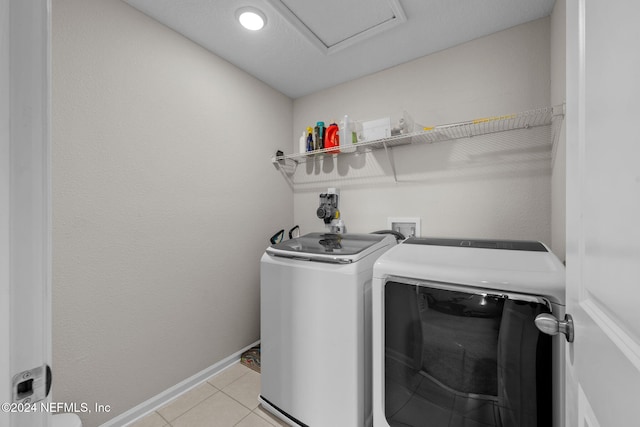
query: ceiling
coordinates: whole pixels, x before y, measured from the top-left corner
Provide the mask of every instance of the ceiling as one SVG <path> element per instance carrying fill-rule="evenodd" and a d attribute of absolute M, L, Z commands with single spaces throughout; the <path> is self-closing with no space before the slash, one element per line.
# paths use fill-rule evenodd
<path fill-rule="evenodd" d="M 260 0 L 123 0 L 129 4 L 290 97 L 295 98 L 357 78 L 523 23 L 547 16 L 551 14 L 555 0 Z M 264 13 L 268 21 L 262 31 L 252 32 L 241 27 L 235 17 L 237 9 L 249 6 L 256 7 Z"/>

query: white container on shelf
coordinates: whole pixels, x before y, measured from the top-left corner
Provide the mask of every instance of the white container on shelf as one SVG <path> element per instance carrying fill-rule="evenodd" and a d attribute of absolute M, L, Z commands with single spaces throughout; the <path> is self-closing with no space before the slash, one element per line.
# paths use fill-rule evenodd
<path fill-rule="evenodd" d="M 391 137 L 391 121 L 390 117 L 385 117 L 378 119 L 374 120 L 366 121 L 362 123 L 362 141 L 371 141 Z"/>
<path fill-rule="evenodd" d="M 303 131 L 302 135 L 299 140 L 299 153 L 303 154 L 304 153 L 308 150 L 306 150 L 307 142 L 307 132 L 305 131 Z"/>
<path fill-rule="evenodd" d="M 341 152 L 346 153 L 353 152 L 355 149 L 354 145 L 357 141 L 355 130 L 355 123 L 349 119 L 348 115 L 345 115 L 339 126 L 340 146 Z"/>
<path fill-rule="evenodd" d="M 416 124 L 410 115 L 405 111 L 401 111 L 382 118 L 361 122 L 357 130 L 358 142 L 369 142 L 409 134 L 423 129 L 421 125 Z"/>

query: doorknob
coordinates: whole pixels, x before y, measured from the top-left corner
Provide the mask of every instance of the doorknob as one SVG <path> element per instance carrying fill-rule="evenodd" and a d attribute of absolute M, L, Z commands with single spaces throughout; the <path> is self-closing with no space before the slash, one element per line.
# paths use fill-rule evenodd
<path fill-rule="evenodd" d="M 551 314 L 544 313 L 536 316 L 534 322 L 537 328 L 542 332 L 549 335 L 556 335 L 559 333 L 564 333 L 567 342 L 572 343 L 574 340 L 574 328 L 572 316 L 566 313 L 564 320 L 561 321 Z"/>

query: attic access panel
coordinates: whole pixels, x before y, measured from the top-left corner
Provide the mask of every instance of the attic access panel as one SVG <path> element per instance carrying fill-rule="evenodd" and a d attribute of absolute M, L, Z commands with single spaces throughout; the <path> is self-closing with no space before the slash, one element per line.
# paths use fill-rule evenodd
<path fill-rule="evenodd" d="M 325 54 L 330 54 L 367 39 L 375 35 L 392 28 L 406 21 L 406 16 L 398 0 L 353 0 L 346 2 L 342 0 L 330 0 L 301 2 L 296 0 L 267 0 L 281 15 L 315 46 Z"/>

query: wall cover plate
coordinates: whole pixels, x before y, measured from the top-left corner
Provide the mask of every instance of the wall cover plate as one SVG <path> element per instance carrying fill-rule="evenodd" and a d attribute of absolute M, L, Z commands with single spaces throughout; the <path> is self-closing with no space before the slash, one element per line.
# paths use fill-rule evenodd
<path fill-rule="evenodd" d="M 421 222 L 419 217 L 388 217 L 387 228 L 401 233 L 407 238 L 412 237 L 421 237 L 420 222 Z"/>

